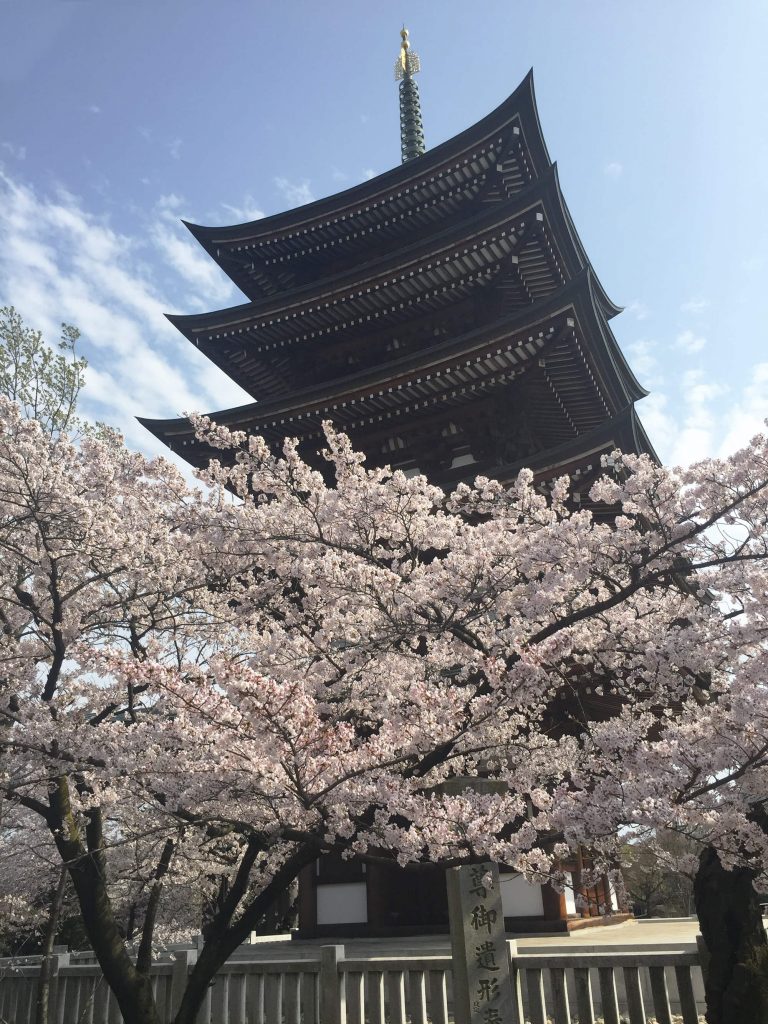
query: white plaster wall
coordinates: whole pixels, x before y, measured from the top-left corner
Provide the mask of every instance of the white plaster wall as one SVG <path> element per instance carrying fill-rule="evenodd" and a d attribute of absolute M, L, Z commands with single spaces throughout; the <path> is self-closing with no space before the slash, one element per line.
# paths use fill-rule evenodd
<path fill-rule="evenodd" d="M 577 914 L 574 889 L 573 876 L 569 871 L 566 875 L 566 888 L 564 893 L 565 897 L 566 910 L 567 914 L 572 915 Z"/>
<path fill-rule="evenodd" d="M 502 909 L 505 917 L 526 916 L 543 916 L 543 900 L 540 886 L 529 884 L 522 875 L 505 875 L 501 876 Z"/>
<path fill-rule="evenodd" d="M 607 909 L 611 911 L 616 911 L 618 908 L 618 901 L 615 888 L 612 880 L 609 876 L 608 883 L 610 905 Z"/>
<path fill-rule="evenodd" d="M 317 925 L 360 923 L 367 923 L 367 889 L 365 881 L 357 883 L 321 884 L 316 886 L 317 900 Z"/>

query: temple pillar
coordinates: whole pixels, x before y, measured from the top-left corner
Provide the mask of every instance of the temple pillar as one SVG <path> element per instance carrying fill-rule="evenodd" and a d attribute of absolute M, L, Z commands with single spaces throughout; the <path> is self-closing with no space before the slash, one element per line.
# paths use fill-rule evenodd
<path fill-rule="evenodd" d="M 385 924 L 385 908 L 387 887 L 386 883 L 385 872 L 379 864 L 368 863 L 366 874 L 366 890 L 368 923 L 373 933 Z"/>
<path fill-rule="evenodd" d="M 582 917 L 589 916 L 587 897 L 583 884 L 583 857 L 580 845 L 576 850 L 574 871 L 572 873 L 573 880 L 574 896 L 577 908 L 577 914 Z"/>
<path fill-rule="evenodd" d="M 556 891 L 552 885 L 547 883 L 541 886 L 543 913 L 544 919 L 549 921 L 558 920 L 565 920 L 568 915 L 566 904 L 565 893 Z"/>
<path fill-rule="evenodd" d="M 298 880 L 299 884 L 298 910 L 300 930 L 315 929 L 317 925 L 317 904 L 316 881 L 317 865 L 315 861 L 301 869 Z"/>

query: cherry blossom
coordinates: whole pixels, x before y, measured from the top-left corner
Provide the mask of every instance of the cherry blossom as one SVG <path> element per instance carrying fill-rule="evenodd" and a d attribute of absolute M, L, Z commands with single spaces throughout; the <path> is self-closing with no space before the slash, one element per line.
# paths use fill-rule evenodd
<path fill-rule="evenodd" d="M 177 1024 L 192 1021 L 212 975 L 302 869 L 325 851 L 407 864 L 493 859 L 538 880 L 555 877 L 569 851 L 587 844 L 599 865 L 613 870 L 624 829 L 682 830 L 719 853 L 724 867 L 768 868 L 768 838 L 760 817 L 768 767 L 766 676 L 768 444 L 763 436 L 735 456 L 677 472 L 615 452 L 590 497 L 620 511 L 612 523 L 570 506 L 568 480 L 557 481 L 545 496 L 527 470 L 508 488 L 482 477 L 448 495 L 421 477 L 367 467 L 344 436 L 325 429 L 330 483 L 302 460 L 293 442 L 275 454 L 261 438 L 237 435 L 197 417 L 196 428 L 222 454 L 192 491 L 169 464 L 129 453 L 116 436 L 52 437 L 0 399 L 0 734 L 3 801 L 30 818 L 68 869 L 90 940 L 126 1018 L 151 1024 L 158 1020 L 146 971 L 158 942 L 204 923 L 205 941 L 177 1016 Z M 136 962 L 124 941 L 131 912 Z"/>

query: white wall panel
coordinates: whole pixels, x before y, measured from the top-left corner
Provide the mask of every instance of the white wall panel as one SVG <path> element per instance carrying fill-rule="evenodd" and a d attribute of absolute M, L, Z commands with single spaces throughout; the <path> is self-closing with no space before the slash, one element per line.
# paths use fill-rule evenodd
<path fill-rule="evenodd" d="M 503 912 L 505 917 L 526 916 L 543 916 L 543 900 L 540 886 L 529 884 L 522 875 L 505 875 L 501 875 L 501 887 Z"/>
<path fill-rule="evenodd" d="M 568 915 L 573 915 L 577 914 L 574 889 L 573 876 L 569 871 L 566 875 L 566 887 L 564 895 L 565 895 L 566 911 Z"/>
<path fill-rule="evenodd" d="M 318 884 L 316 888 L 317 898 L 317 925 L 357 923 L 367 923 L 367 888 L 365 882 L 356 883 Z"/>

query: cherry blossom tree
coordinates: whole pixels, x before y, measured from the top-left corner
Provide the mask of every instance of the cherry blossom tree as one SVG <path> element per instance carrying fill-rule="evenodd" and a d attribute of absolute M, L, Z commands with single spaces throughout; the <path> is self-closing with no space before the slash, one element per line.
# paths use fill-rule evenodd
<path fill-rule="evenodd" d="M 57 352 L 44 339 L 42 333 L 26 325 L 15 307 L 1 307 L 0 312 L 0 393 L 18 404 L 28 418 L 36 419 L 48 433 L 54 434 L 64 431 L 72 433 L 84 425 L 76 416 L 78 398 L 84 384 L 87 360 L 75 352 L 80 333 L 73 325 L 62 324 Z"/>
<path fill-rule="evenodd" d="M 210 887 L 204 941 L 175 1021 L 191 1023 L 215 972 L 304 866 L 326 851 L 412 866 L 493 858 L 537 880 L 554 877 L 569 851 L 586 843 L 600 863 L 614 864 L 626 827 L 675 829 L 696 836 L 724 872 L 756 877 L 768 863 L 768 841 L 761 816 L 768 746 L 765 687 L 768 444 L 762 436 L 735 457 L 678 474 L 617 452 L 590 498 L 615 514 L 610 521 L 570 508 L 565 479 L 543 495 L 525 471 L 509 489 L 484 478 L 447 496 L 422 478 L 366 468 L 345 437 L 327 431 L 327 453 L 334 486 L 303 462 L 291 442 L 278 457 L 264 443 L 198 420 L 198 429 L 224 456 L 205 473 L 206 493 L 190 491 L 170 465 L 128 453 L 115 436 L 52 437 L 8 402 L 0 403 L 0 732 L 3 800 L 34 817 L 69 872 L 90 941 L 127 1020 L 157 1024 L 148 968 L 159 936 L 189 925 L 190 891 Z M 739 953 L 746 975 L 761 942 L 753 928 Z M 134 906 L 135 959 L 125 941 L 125 906 Z M 712 993 L 711 1024 L 729 1020 L 727 1001 Z M 493 792 L 472 790 L 477 775 L 499 781 Z M 734 964 L 720 988 L 728 996 Z"/>

